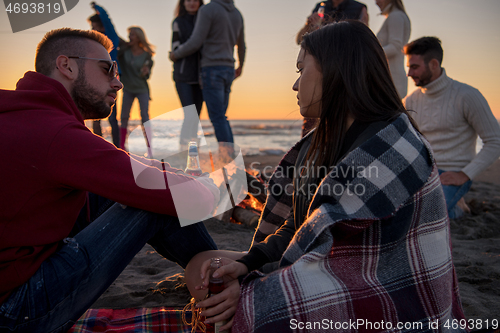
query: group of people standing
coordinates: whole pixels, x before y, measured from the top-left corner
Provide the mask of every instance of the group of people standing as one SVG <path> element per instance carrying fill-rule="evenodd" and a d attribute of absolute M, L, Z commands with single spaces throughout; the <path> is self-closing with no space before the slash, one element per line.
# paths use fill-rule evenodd
<path fill-rule="evenodd" d="M 173 78 L 183 108 L 194 104 L 198 116 L 184 110 L 185 116 L 180 135 L 180 149 L 185 150 L 190 140 L 197 139 L 200 112 L 204 101 L 205 101 L 219 146 L 229 143 L 228 150 L 234 141 L 232 131 L 226 115 L 231 87 L 233 80 L 241 75 L 246 51 L 242 16 L 231 0 L 214 0 L 205 6 L 203 0 L 179 0 L 175 12 L 175 18 L 172 25 L 172 50 L 169 57 L 174 63 Z M 89 18 L 93 29 L 105 34 L 113 41 L 115 47 L 111 55 L 114 60 L 118 60 L 120 79 L 124 85 L 123 94 L 120 132 L 116 119 L 116 105 L 109 119 L 112 130 L 113 143 L 120 148 L 124 148 L 131 106 L 136 97 L 139 102 L 142 124 L 148 148 L 148 155 L 152 157 L 152 137 L 151 128 L 148 124 L 150 92 L 147 81 L 150 76 L 153 63 L 154 48 L 147 40 L 145 33 L 140 27 L 129 27 L 129 43 L 119 38 L 105 10 L 96 4 L 91 3 L 97 14 Z M 239 68 L 234 68 L 233 48 L 237 44 Z M 102 134 L 98 119 L 94 123 L 94 133 Z"/>
<path fill-rule="evenodd" d="M 405 69 L 403 49 L 404 45 L 408 43 L 411 31 L 411 24 L 402 1 L 403 0 L 375 0 L 376 5 L 381 9 L 381 15 L 387 17 L 377 35 L 377 37 L 386 55 L 389 65 L 391 71 L 391 75 L 398 91 L 400 98 L 404 98 L 407 93 L 407 81 Z M 330 23 L 348 19 L 358 20 L 369 26 L 369 17 L 366 5 L 354 0 L 327 0 L 316 5 L 311 15 L 307 18 L 306 25 L 301 29 L 297 35 L 297 42 L 299 45 L 304 34 L 313 31 L 323 25 Z M 318 11 L 323 12 L 319 16 Z"/>
<path fill-rule="evenodd" d="M 118 126 L 117 117 L 117 109 L 115 104 L 109 118 L 109 122 L 111 126 L 113 143 L 119 148 L 125 149 L 125 144 L 128 131 L 128 122 L 132 105 L 136 97 L 139 103 L 142 123 L 148 145 L 148 155 L 152 157 L 151 148 L 152 135 L 151 129 L 147 122 L 149 121 L 149 110 L 150 92 L 148 82 L 153 64 L 154 46 L 150 44 L 143 29 L 137 26 L 132 26 L 128 28 L 129 38 L 128 42 L 119 37 L 105 9 L 93 2 L 90 4 L 97 13 L 88 19 L 92 29 L 105 35 L 113 42 L 113 49 L 110 53 L 111 58 L 118 63 L 118 72 L 120 76 L 120 80 L 124 86 L 123 91 L 120 126 Z M 94 134 L 102 135 L 100 120 L 94 120 L 93 125 Z"/>
<path fill-rule="evenodd" d="M 184 107 L 194 104 L 199 117 L 203 100 L 206 105 L 216 138 L 219 144 L 219 149 L 224 148 L 231 154 L 234 141 L 232 130 L 226 116 L 231 88 L 233 80 L 241 75 L 245 58 L 246 51 L 243 19 L 241 13 L 234 5 L 233 0 L 213 0 L 204 6 L 203 0 L 179 0 L 176 11 L 176 17 L 173 24 L 172 50 L 169 57 L 174 63 L 174 71 L 173 76 L 182 106 Z M 197 138 L 199 118 L 193 119 L 193 115 L 188 114 L 185 109 L 185 119 L 181 130 L 180 141 L 181 149 L 186 147 L 189 140 Z M 239 66 L 235 69 L 234 49 L 237 45 Z"/>
<path fill-rule="evenodd" d="M 148 82 L 153 64 L 154 46 L 150 44 L 143 29 L 138 26 L 132 26 L 128 28 L 129 38 L 128 42 L 119 37 L 105 9 L 93 2 L 90 4 L 97 13 L 88 19 L 92 29 L 105 35 L 113 42 L 113 49 L 110 53 L 111 58 L 117 62 L 120 80 L 124 86 L 123 91 L 120 126 L 118 127 L 116 103 L 108 119 L 111 126 L 112 138 L 114 144 L 119 148 L 126 149 L 125 144 L 128 132 L 128 122 L 132 105 L 136 97 L 139 103 L 141 118 L 141 125 L 143 128 L 148 148 L 148 156 L 152 158 L 152 135 L 151 128 L 148 123 L 149 119 L 149 110 L 150 92 Z M 102 135 L 102 130 L 100 124 L 100 120 L 93 120 L 93 130 L 95 134 Z"/>

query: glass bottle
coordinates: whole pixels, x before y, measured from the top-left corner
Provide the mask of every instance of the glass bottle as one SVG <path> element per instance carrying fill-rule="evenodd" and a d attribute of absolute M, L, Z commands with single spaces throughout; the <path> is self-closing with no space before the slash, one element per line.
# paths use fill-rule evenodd
<path fill-rule="evenodd" d="M 188 150 L 187 163 L 185 171 L 185 173 L 194 176 L 199 176 L 203 173 L 200 167 L 197 142 L 195 141 L 191 141 L 188 146 Z"/>
<path fill-rule="evenodd" d="M 222 277 L 215 278 L 211 275 L 219 268 L 223 266 L 222 259 L 220 258 L 211 258 L 211 262 L 208 274 L 209 274 L 209 285 L 208 287 L 210 296 L 217 294 L 223 291 L 225 287 Z M 206 325 L 206 333 L 219 333 L 221 328 L 227 321 L 222 321 L 220 322 L 212 323 Z"/>
<path fill-rule="evenodd" d="M 317 13 L 323 21 L 324 18 L 325 6 L 324 2 L 321 2 L 320 6 Z"/>

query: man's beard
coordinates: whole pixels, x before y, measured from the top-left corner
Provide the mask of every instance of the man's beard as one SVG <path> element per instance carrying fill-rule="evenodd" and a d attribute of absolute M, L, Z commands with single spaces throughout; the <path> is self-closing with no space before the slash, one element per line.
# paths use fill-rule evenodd
<path fill-rule="evenodd" d="M 108 94 L 112 93 L 116 94 L 116 90 L 111 89 L 103 96 L 97 91 L 89 85 L 86 79 L 85 73 L 80 72 L 76 80 L 75 81 L 72 93 L 72 97 L 77 107 L 80 111 L 84 119 L 102 119 L 108 117 L 111 111 L 111 106 L 106 103 L 105 100 Z"/>
<path fill-rule="evenodd" d="M 415 85 L 420 87 L 423 86 L 424 86 L 431 82 L 432 74 L 432 73 L 427 65 L 426 67 L 426 71 L 417 79 L 419 79 L 418 83 L 415 83 Z"/>

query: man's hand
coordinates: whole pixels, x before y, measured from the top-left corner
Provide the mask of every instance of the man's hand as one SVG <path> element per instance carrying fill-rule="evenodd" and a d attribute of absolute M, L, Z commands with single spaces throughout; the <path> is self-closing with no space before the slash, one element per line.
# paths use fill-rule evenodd
<path fill-rule="evenodd" d="M 212 323 L 219 322 L 223 320 L 229 320 L 228 323 L 221 327 L 221 330 L 225 330 L 231 328 L 233 321 L 233 315 L 235 314 L 240 295 L 240 286 L 238 280 L 238 276 L 247 274 L 248 270 L 245 265 L 227 258 L 222 258 L 224 266 L 218 269 L 214 273 L 214 277 L 225 277 L 225 288 L 221 293 L 214 295 L 207 299 L 197 304 L 197 307 L 202 308 L 206 308 L 200 315 L 207 317 L 213 317 L 207 319 L 206 323 Z M 210 266 L 211 260 L 207 260 L 202 265 L 200 270 L 203 280 L 203 284 L 195 289 L 208 289 L 209 277 L 207 273 Z"/>
<path fill-rule="evenodd" d="M 169 52 L 169 57 L 172 62 L 176 62 L 176 60 L 175 56 L 173 52 Z"/>
<path fill-rule="evenodd" d="M 239 78 L 237 77 L 241 76 L 242 72 L 242 68 L 241 66 L 239 67 L 235 70 L 235 75 L 234 79 Z"/>
<path fill-rule="evenodd" d="M 208 173 L 203 173 L 201 176 L 196 178 L 196 180 L 202 183 L 206 188 L 210 190 L 214 197 L 214 209 L 216 208 L 220 200 L 220 191 L 219 189 L 211 178 L 210 178 Z"/>
<path fill-rule="evenodd" d="M 457 172 L 450 171 L 446 172 L 443 172 L 440 176 L 440 178 L 442 185 L 447 185 L 460 186 L 470 180 L 468 176 L 464 173 L 461 171 Z"/>
<path fill-rule="evenodd" d="M 94 9 L 95 9 L 95 5 L 96 5 L 95 1 L 92 1 L 90 4 L 91 8 Z"/>

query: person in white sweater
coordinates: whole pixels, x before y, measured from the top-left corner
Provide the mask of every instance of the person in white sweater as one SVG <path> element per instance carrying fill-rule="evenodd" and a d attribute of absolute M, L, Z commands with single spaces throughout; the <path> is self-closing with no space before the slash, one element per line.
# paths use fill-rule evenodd
<path fill-rule="evenodd" d="M 406 43 L 408 43 L 411 31 L 411 26 L 410 21 L 403 5 L 402 0 L 376 0 L 376 4 L 381 10 L 381 14 L 387 17 L 377 35 L 385 53 L 388 61 L 392 78 L 401 99 L 407 95 L 407 89 L 408 81 L 405 70 L 403 48 Z"/>
<path fill-rule="evenodd" d="M 466 84 L 453 80 L 446 75 L 445 69 L 441 67 L 443 56 L 443 51 L 440 40 L 435 37 L 423 37 L 406 45 L 404 49 L 407 58 L 408 74 L 414 81 L 416 86 L 421 87 L 405 98 L 406 109 L 415 111 L 414 118 L 420 129 L 432 146 L 435 158 L 441 174 L 440 178 L 443 185 L 443 189 L 446 199 L 450 218 L 460 217 L 463 213 L 462 207 L 466 207 L 463 197 L 470 187 L 472 179 L 483 171 L 500 157 L 500 126 L 493 114 L 486 100 L 478 90 Z M 483 147 L 476 155 L 476 142 L 478 134 L 483 142 Z"/>

